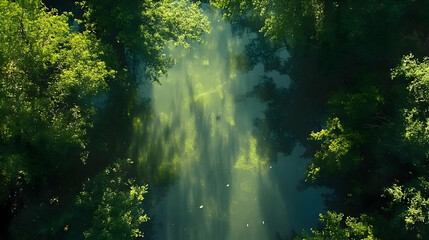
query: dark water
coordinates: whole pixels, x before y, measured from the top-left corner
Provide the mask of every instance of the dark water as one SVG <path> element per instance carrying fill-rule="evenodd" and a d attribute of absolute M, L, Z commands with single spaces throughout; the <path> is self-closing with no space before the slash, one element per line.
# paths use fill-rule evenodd
<path fill-rule="evenodd" d="M 264 65 L 260 63 L 250 69 L 242 59 L 244 46 L 257 36 L 253 33 L 244 33 L 240 36 L 233 35 L 229 24 L 221 20 L 221 14 L 204 6 L 212 24 L 212 32 L 205 36 L 206 45 L 196 45 L 190 50 L 171 47 L 167 52 L 177 59 L 177 64 L 161 81 L 162 85 L 142 86 L 141 97 L 150 97 L 150 114 L 142 114 L 151 121 L 138 118 L 134 119 L 135 139 L 132 146 L 142 167 L 141 174 L 152 176 L 151 181 L 159 183 L 167 182 L 171 183 L 165 194 L 149 213 L 155 233 L 151 238 L 158 239 L 233 239 L 275 239 L 289 235 L 294 231 L 300 233 L 303 228 L 317 227 L 318 213 L 323 211 L 323 200 L 321 194 L 329 190 L 308 188 L 303 191 L 296 190 L 304 176 L 305 167 L 309 160 L 301 157 L 305 149 L 297 143 L 288 157 L 278 153 L 276 162 L 272 161 L 272 155 L 259 149 L 267 144 L 263 139 L 254 136 L 254 118 L 263 118 L 267 106 L 248 94 L 260 80 L 264 76 L 272 78 L 277 88 L 287 88 L 290 83 L 289 77 L 276 71 L 264 72 Z M 288 53 L 284 50 L 276 52 L 286 62 Z M 158 192 L 157 187 L 154 183 L 149 191 Z"/>

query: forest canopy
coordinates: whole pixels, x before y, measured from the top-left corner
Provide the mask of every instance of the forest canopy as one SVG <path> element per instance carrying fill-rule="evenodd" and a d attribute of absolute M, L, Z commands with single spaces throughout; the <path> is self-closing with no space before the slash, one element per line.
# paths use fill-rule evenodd
<path fill-rule="evenodd" d="M 176 61 L 164 52 L 170 44 L 188 49 L 194 43 L 204 43 L 202 35 L 210 32 L 210 23 L 197 2 L 188 0 L 123 0 L 48 1 L 34 0 L 0 0 L 0 191 L 1 239 L 136 239 L 145 236 L 144 225 L 149 219 L 143 200 L 151 187 L 134 173 L 135 164 L 128 146 L 128 135 L 137 123 L 136 112 L 146 106 L 138 100 L 139 79 L 156 82 L 171 69 Z M 224 18 L 232 22 L 243 17 L 274 43 L 285 45 L 291 55 L 287 68 L 296 94 L 313 92 L 314 104 L 304 98 L 297 100 L 299 124 L 288 121 L 290 107 L 285 107 L 288 91 L 272 91 L 262 99 L 269 103 L 265 121 L 274 121 L 266 132 L 274 136 L 284 136 L 301 142 L 314 157 L 307 167 L 306 182 L 309 186 L 326 186 L 335 190 L 335 196 L 327 199 L 327 212 L 320 215 L 320 228 L 308 229 L 294 239 L 429 239 L 429 0 L 353 0 L 339 1 L 317 0 L 306 1 L 296 0 L 210 0 L 211 5 L 223 10 Z M 292 150 L 285 141 L 277 141 L 276 146 L 285 152 Z M 297 127 L 303 128 L 308 135 L 295 137 Z"/>

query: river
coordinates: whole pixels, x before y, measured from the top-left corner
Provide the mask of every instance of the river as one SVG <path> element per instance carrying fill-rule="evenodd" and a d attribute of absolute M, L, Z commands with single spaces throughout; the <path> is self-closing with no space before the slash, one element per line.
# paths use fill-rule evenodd
<path fill-rule="evenodd" d="M 264 111 L 267 106 L 248 94 L 263 77 L 271 77 L 278 88 L 287 88 L 290 83 L 289 77 L 276 71 L 264 72 L 264 65 L 260 63 L 250 69 L 246 69 L 239 57 L 245 47 L 257 34 L 246 32 L 239 35 L 233 34 L 230 24 L 222 20 L 219 12 L 204 6 L 206 13 L 211 21 L 212 29 L 210 34 L 205 35 L 206 45 L 195 44 L 190 50 L 171 47 L 166 51 L 177 60 L 177 64 L 169 71 L 168 75 L 160 79 L 161 84 L 143 84 L 140 93 L 143 99 L 147 97 L 150 108 L 143 111 L 140 118 L 134 118 L 135 137 L 131 147 L 137 156 L 137 160 L 141 167 L 141 174 L 146 174 L 153 184 L 149 186 L 149 191 L 154 193 L 163 191 L 162 196 L 156 199 L 153 208 L 148 212 L 154 229 L 153 239 L 198 240 L 222 239 L 243 240 L 281 239 L 291 235 L 293 231 L 299 233 L 305 228 L 316 227 L 318 222 L 318 214 L 324 210 L 322 194 L 327 192 L 326 188 L 298 190 L 298 186 L 303 179 L 306 165 L 310 159 L 302 158 L 304 148 L 296 143 L 291 154 L 287 156 L 279 153 L 276 161 L 272 161 L 269 154 L 260 149 L 265 140 L 254 136 L 255 118 L 264 118 Z M 284 50 L 277 53 L 286 62 L 288 53 Z"/>

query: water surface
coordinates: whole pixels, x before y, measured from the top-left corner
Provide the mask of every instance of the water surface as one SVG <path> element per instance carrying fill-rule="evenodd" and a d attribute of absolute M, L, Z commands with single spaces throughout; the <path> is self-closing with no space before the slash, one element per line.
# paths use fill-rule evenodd
<path fill-rule="evenodd" d="M 288 87 L 290 80 L 288 76 L 282 75 L 275 71 L 265 73 L 261 62 L 251 69 L 241 60 L 244 47 L 256 34 L 246 32 L 239 36 L 232 34 L 231 27 L 227 22 L 221 21 L 221 14 L 206 7 L 206 11 L 212 23 L 212 32 L 205 36 L 206 45 L 194 45 L 191 50 L 171 47 L 167 52 L 177 59 L 177 65 L 161 80 L 161 84 L 146 85 L 142 87 L 141 96 L 150 98 L 150 111 L 141 114 L 146 121 L 140 118 L 134 119 L 135 139 L 132 148 L 136 153 L 142 169 L 141 174 L 152 176 L 151 181 L 160 184 L 171 183 L 164 195 L 149 213 L 155 232 L 154 239 L 202 239 L 206 240 L 235 239 L 275 239 L 289 235 L 294 231 L 300 233 L 303 228 L 316 227 L 318 220 L 318 213 L 323 211 L 322 190 L 309 188 L 298 192 L 297 187 L 302 179 L 308 159 L 300 158 L 305 150 L 297 143 L 289 157 L 278 154 L 278 162 L 273 162 L 268 153 L 262 149 L 264 139 L 258 139 L 254 134 L 254 118 L 264 118 L 265 104 L 248 94 L 263 76 L 271 77 L 278 87 Z M 159 191 L 155 184 L 150 186 L 150 191 Z M 287 52 L 279 52 L 279 55 L 286 56 Z"/>

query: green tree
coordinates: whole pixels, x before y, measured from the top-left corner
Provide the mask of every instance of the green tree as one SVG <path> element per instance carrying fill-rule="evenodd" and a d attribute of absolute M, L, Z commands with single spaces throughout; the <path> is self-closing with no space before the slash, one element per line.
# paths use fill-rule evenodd
<path fill-rule="evenodd" d="M 125 53 L 135 58 L 139 58 L 144 65 L 144 76 L 152 80 L 157 81 L 161 75 L 166 73 L 169 68 L 173 66 L 175 60 L 162 53 L 168 44 L 180 45 L 189 48 L 192 41 L 203 43 L 201 35 L 210 31 L 210 24 L 207 18 L 199 7 L 199 2 L 193 3 L 187 0 L 180 0 L 174 1 L 164 0 L 160 1 L 146 0 L 134 0 L 118 1 L 110 0 L 106 1 L 100 0 L 90 0 L 81 2 L 85 11 L 84 18 L 88 29 L 103 39 L 108 43 L 114 45 L 125 62 Z"/>
<path fill-rule="evenodd" d="M 344 219 L 344 214 L 332 212 L 329 211 L 325 214 L 320 214 L 320 220 L 324 226 L 319 230 L 311 230 L 311 234 L 304 232 L 302 238 L 296 236 L 295 240 L 325 240 L 329 239 L 336 240 L 347 240 L 352 239 L 369 240 L 373 240 L 377 239 L 373 233 L 373 227 L 370 223 L 372 219 L 365 215 L 362 215 L 358 218 L 352 217 L 348 217 Z"/>
<path fill-rule="evenodd" d="M 429 58 L 427 57 L 421 62 L 414 58 L 415 57 L 411 54 L 403 58 L 400 65 L 392 71 L 392 78 L 404 77 L 409 83 L 407 88 L 410 94 L 409 99 L 410 102 L 408 107 L 403 110 L 403 113 L 405 125 L 405 133 L 404 135 L 405 139 L 424 151 L 426 159 L 429 157 L 429 85 Z"/>
<path fill-rule="evenodd" d="M 386 212 L 392 220 L 387 222 L 397 229 L 395 232 L 403 238 L 410 238 L 425 239 L 429 234 L 428 230 L 429 220 L 429 184 L 427 180 L 429 152 L 429 63 L 429 58 L 425 58 L 420 62 L 411 54 L 403 57 L 401 64 L 392 71 L 392 78 L 396 80 L 401 79 L 407 82 L 407 87 L 408 93 L 406 107 L 401 109 L 402 115 L 402 123 L 398 126 L 402 131 L 402 144 L 413 153 L 408 155 L 408 158 L 403 160 L 408 166 L 409 172 L 405 173 L 406 179 L 405 183 L 401 184 L 397 182 L 385 189 L 385 195 L 388 200 Z"/>
<path fill-rule="evenodd" d="M 358 129 L 367 128 L 372 129 L 380 126 L 383 121 L 382 116 L 378 116 L 381 111 L 385 99 L 378 89 L 378 88 L 370 84 L 362 84 L 362 86 L 356 86 L 356 89 L 342 89 L 335 93 L 329 100 L 329 112 L 332 114 L 341 118 L 342 122 L 348 126 Z"/>
<path fill-rule="evenodd" d="M 134 180 L 128 178 L 126 169 L 130 167 L 132 162 L 128 160 L 126 161 L 117 161 L 93 178 L 88 180 L 84 185 L 83 189 L 77 198 L 74 214 L 75 218 L 70 220 L 70 224 L 66 226 L 71 229 L 70 239 L 74 239 L 83 237 L 86 239 L 131 239 L 143 237 L 143 233 L 140 229 L 142 223 L 146 222 L 150 219 L 144 212 L 141 205 L 148 188 L 147 185 L 140 186 L 135 184 Z"/>
<path fill-rule="evenodd" d="M 314 181 L 320 177 L 324 178 L 339 174 L 343 176 L 356 169 L 359 164 L 362 160 L 362 158 L 359 154 L 358 149 L 361 137 L 358 133 L 343 127 L 338 118 L 334 118 L 327 121 L 327 127 L 318 132 L 312 132 L 309 139 L 312 140 L 322 141 L 321 148 L 314 156 L 314 160 L 309 164 L 307 172 L 307 179 Z"/>
<path fill-rule="evenodd" d="M 48 10 L 38 1 L 25 0 L 16 2 L 0 0 L 0 132 L 0 175 L 3 200 L 9 197 L 8 189 L 14 188 L 15 184 L 21 182 L 34 183 L 55 174 L 61 174 L 61 170 L 86 159 L 87 153 L 85 149 L 88 143 L 86 133 L 91 124 L 91 118 L 94 114 L 94 108 L 89 100 L 91 96 L 96 96 L 100 91 L 107 88 L 106 79 L 114 77 L 115 72 L 107 68 L 105 62 L 100 59 L 109 51 L 88 31 L 80 33 L 72 32 L 68 23 L 70 14 L 59 15 L 55 10 Z"/>
<path fill-rule="evenodd" d="M 322 1 L 315 0 L 309 1 L 289 0 L 291 1 L 270 0 L 264 1 L 248 0 L 244 1 L 234 0 L 210 0 L 211 4 L 216 7 L 228 11 L 225 15 L 226 18 L 239 14 L 249 14 L 254 18 L 260 18 L 265 23 L 261 29 L 266 35 L 272 39 L 281 41 L 286 39 L 293 44 L 301 44 L 302 41 L 306 41 L 316 36 L 316 25 L 318 28 L 321 23 L 323 15 L 323 5 Z"/>
<path fill-rule="evenodd" d="M 66 199 L 62 196 L 54 195 L 33 204 L 30 203 L 27 208 L 19 212 L 12 222 L 10 229 L 11 238 L 16 239 L 111 239 L 135 239 L 145 236 L 141 230 L 142 224 L 149 220 L 143 209 L 143 203 L 144 196 L 147 192 L 148 186 L 136 184 L 134 179 L 129 177 L 129 172 L 132 166 L 131 160 L 117 160 L 104 169 L 93 177 L 87 179 L 83 184 L 81 191 L 75 196 L 70 199 Z"/>
<path fill-rule="evenodd" d="M 400 230 L 401 238 L 407 238 L 426 239 L 429 235 L 429 182 L 424 179 L 424 177 L 420 177 L 403 186 L 395 184 L 385 190 L 386 196 L 390 201 L 387 209 L 389 213 L 393 215 L 390 222 L 393 226 Z"/>

